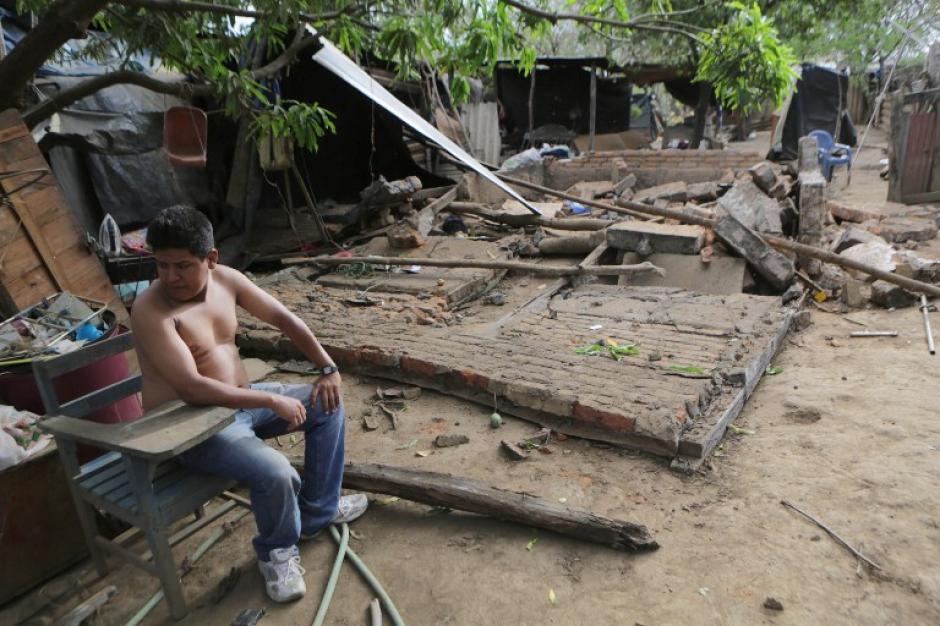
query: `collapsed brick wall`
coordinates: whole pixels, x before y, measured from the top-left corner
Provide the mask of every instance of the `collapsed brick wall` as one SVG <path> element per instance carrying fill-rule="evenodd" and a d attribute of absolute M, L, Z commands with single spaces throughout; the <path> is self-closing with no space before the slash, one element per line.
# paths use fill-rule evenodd
<path fill-rule="evenodd" d="M 683 181 L 691 184 L 720 180 L 728 171 L 735 172 L 749 168 L 764 159 L 757 153 L 716 150 L 708 151 L 667 149 L 663 150 L 631 150 L 595 153 L 570 159 L 548 159 L 510 172 L 514 177 L 558 190 L 564 190 L 579 182 L 588 181 L 619 180 L 629 174 L 636 175 L 638 190 L 672 182 Z M 460 192 L 460 198 L 481 202 L 499 204 L 507 198 L 504 192 L 475 174 L 465 175 Z M 525 189 L 518 189 L 527 199 L 537 199 L 541 194 Z"/>
<path fill-rule="evenodd" d="M 570 160 L 552 161 L 547 163 L 544 179 L 547 185 L 556 189 L 565 189 L 578 182 L 588 180 L 616 180 L 632 173 L 637 177 L 637 188 L 645 188 L 678 181 L 694 183 L 718 180 L 729 171 L 735 172 L 752 166 L 762 160 L 759 154 L 720 150 L 708 151 L 670 150 L 633 150 L 595 153 Z M 616 179 L 610 176 L 615 173 Z"/>

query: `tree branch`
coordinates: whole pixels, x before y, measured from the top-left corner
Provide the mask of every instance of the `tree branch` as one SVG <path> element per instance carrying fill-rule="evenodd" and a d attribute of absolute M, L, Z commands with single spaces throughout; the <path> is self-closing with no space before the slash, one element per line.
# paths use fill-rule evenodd
<path fill-rule="evenodd" d="M 23 116 L 25 124 L 30 128 L 73 103 L 104 88 L 118 84 L 134 84 L 159 93 L 174 95 L 187 99 L 196 96 L 210 96 L 216 91 L 213 85 L 163 81 L 140 72 L 125 70 L 119 70 L 92 78 L 72 87 L 63 90 L 27 111 Z M 250 76 L 252 80 L 260 80 L 272 77 L 288 65 L 304 50 L 320 45 L 319 36 L 304 37 L 305 31 L 303 25 L 299 25 L 292 43 L 276 58 L 266 65 L 251 71 Z"/>
<path fill-rule="evenodd" d="M 195 13 L 199 12 L 250 18 L 263 18 L 269 16 L 268 12 L 197 1 L 175 0 L 117 0 L 113 3 L 124 6 L 171 13 Z M 348 14 L 356 14 L 365 9 L 364 5 L 351 5 L 338 10 L 321 14 L 312 14 L 300 13 L 297 17 L 310 22 L 320 22 L 332 20 Z"/>
<path fill-rule="evenodd" d="M 586 24 L 597 24 L 632 30 L 643 30 L 657 32 L 667 32 L 686 37 L 694 41 L 699 41 L 698 37 L 693 33 L 676 28 L 655 25 L 640 21 L 622 21 L 599 17 L 568 13 L 560 13 L 542 10 L 528 5 L 516 0 L 498 0 L 502 3 L 517 9 L 521 12 L 546 20 L 553 24 L 563 21 L 569 21 Z"/>
<path fill-rule="evenodd" d="M 3 87 L 0 91 L 0 111 L 10 107 L 18 106 L 25 86 L 39 68 L 53 55 L 55 51 L 70 39 L 84 37 L 88 25 L 97 12 L 108 4 L 107 0 L 57 0 L 47 11 L 38 25 L 29 32 L 0 63 L 0 83 Z"/>
<path fill-rule="evenodd" d="M 160 80 L 140 72 L 128 70 L 119 70 L 91 78 L 74 86 L 60 91 L 53 96 L 30 109 L 23 116 L 24 123 L 30 128 L 73 103 L 104 88 L 118 84 L 134 84 L 156 92 L 187 98 L 194 96 L 203 96 L 212 94 L 212 86 L 183 82 L 173 82 Z"/>

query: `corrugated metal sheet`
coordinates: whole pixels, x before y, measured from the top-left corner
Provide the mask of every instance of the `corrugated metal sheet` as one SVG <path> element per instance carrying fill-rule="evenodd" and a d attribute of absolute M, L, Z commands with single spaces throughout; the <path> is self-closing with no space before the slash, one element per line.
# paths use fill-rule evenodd
<path fill-rule="evenodd" d="M 486 102 L 465 105 L 463 113 L 463 122 L 470 139 L 473 156 L 485 163 L 498 165 L 501 148 L 501 140 L 499 132 L 498 111 L 496 102 Z"/>
<path fill-rule="evenodd" d="M 331 72 L 424 137 L 435 143 L 456 159 L 521 203 L 532 213 L 541 215 L 541 211 L 526 200 L 517 192 L 486 168 L 460 147 L 390 93 L 373 79 L 354 62 L 326 39 L 313 33 L 320 38 L 322 46 L 313 56 L 313 60 Z"/>
<path fill-rule="evenodd" d="M 927 192 L 931 169 L 933 152 L 936 112 L 928 113 L 915 113 L 910 116 L 909 129 L 903 166 L 901 190 L 903 195 Z"/>

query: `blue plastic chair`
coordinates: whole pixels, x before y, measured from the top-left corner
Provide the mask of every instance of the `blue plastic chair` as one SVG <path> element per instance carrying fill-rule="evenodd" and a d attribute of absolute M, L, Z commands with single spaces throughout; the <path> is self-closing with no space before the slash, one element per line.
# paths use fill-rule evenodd
<path fill-rule="evenodd" d="M 850 147 L 844 144 L 835 143 L 833 138 L 826 130 L 813 130 L 807 135 L 816 139 L 818 150 L 818 157 L 822 172 L 827 181 L 831 181 L 833 166 L 845 164 L 849 168 L 851 168 L 852 158 L 852 152 Z"/>

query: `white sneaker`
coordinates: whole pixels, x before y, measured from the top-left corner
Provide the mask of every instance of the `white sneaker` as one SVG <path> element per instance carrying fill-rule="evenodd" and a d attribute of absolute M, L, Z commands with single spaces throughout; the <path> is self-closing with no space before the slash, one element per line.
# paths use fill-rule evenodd
<path fill-rule="evenodd" d="M 301 533 L 301 540 L 305 541 L 313 539 L 317 537 L 321 534 L 332 524 L 350 523 L 362 516 L 368 507 L 368 500 L 366 494 L 352 494 L 345 496 L 341 496 L 339 500 L 337 511 L 330 523 L 325 527 L 311 534 Z"/>
<path fill-rule="evenodd" d="M 362 516 L 368 508 L 368 500 L 365 494 L 353 494 L 341 497 L 338 504 L 338 510 L 331 523 L 336 524 L 352 522 Z"/>
<path fill-rule="evenodd" d="M 306 593 L 306 587 L 303 577 L 305 570 L 300 564 L 299 551 L 297 547 L 272 549 L 269 554 L 270 560 L 266 562 L 259 560 L 259 568 L 265 580 L 267 594 L 274 602 L 286 602 L 300 598 Z"/>

